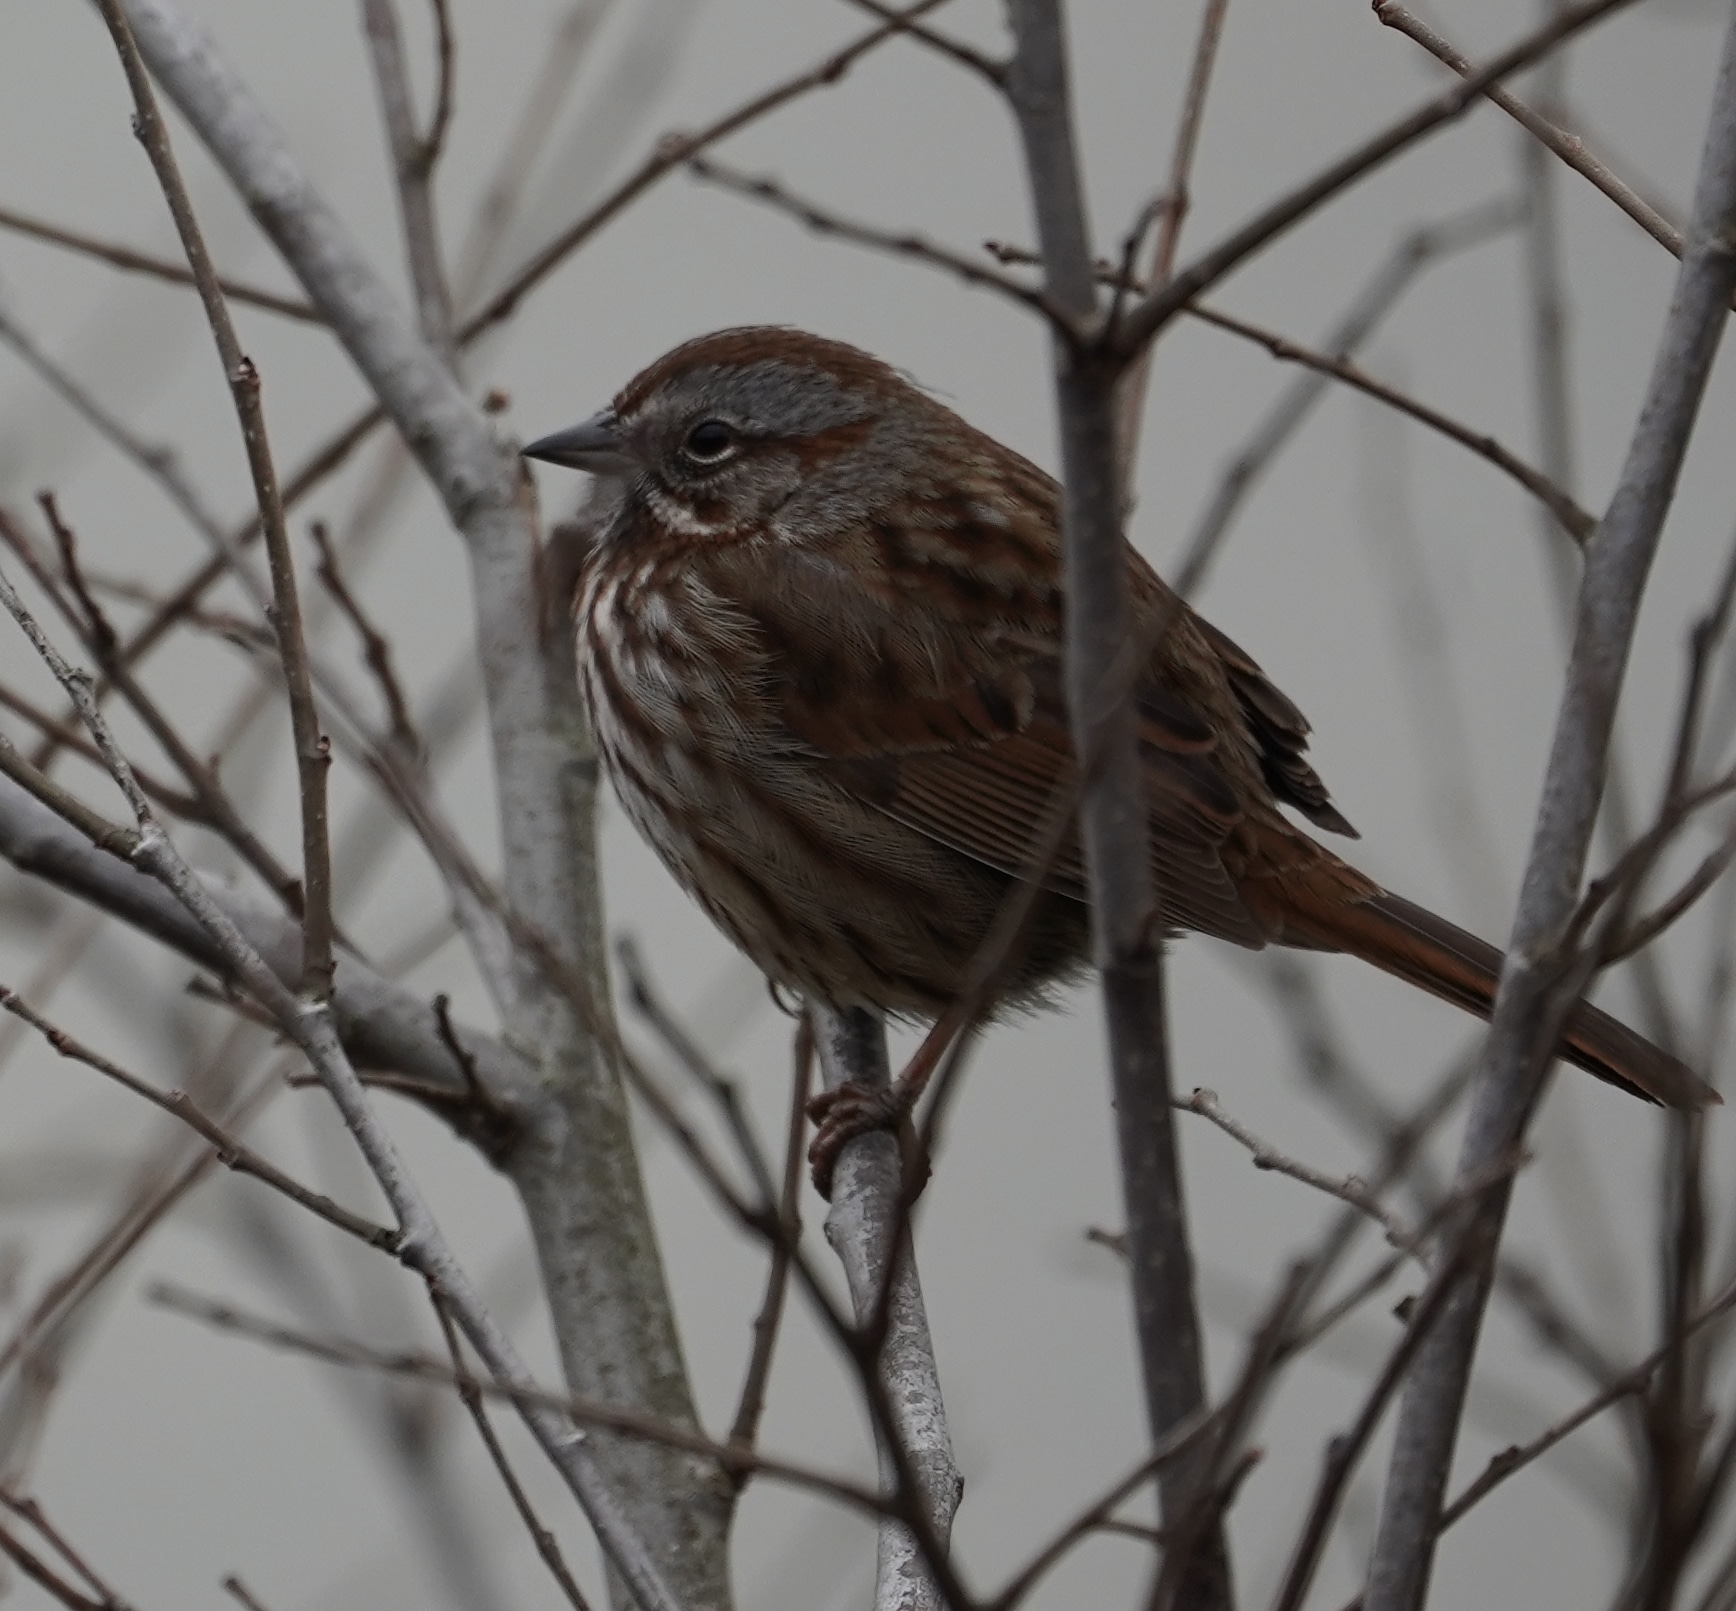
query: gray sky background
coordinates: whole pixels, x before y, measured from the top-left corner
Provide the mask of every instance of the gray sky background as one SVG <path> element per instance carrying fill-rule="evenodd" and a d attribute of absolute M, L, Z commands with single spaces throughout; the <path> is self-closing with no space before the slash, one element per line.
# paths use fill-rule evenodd
<path fill-rule="evenodd" d="M 1530 505 L 1488 465 L 1347 395 L 1331 396 L 1251 500 L 1201 600 L 1312 717 L 1316 763 L 1363 839 L 1352 855 L 1372 875 L 1497 938 L 1505 933 L 1559 687 L 1560 643 Z M 352 1383 L 146 1306 L 143 1285 L 160 1276 L 282 1311 L 243 1243 L 259 1194 L 216 1180 L 126 1268 L 64 1383 L 31 1486 L 140 1607 L 218 1605 L 220 1574 L 236 1569 L 276 1611 L 446 1603 Z M 921 1214 L 919 1256 L 966 1492 L 955 1535 L 973 1581 L 991 1584 L 1141 1452 L 1143 1425 L 1119 1269 L 1083 1232 L 1121 1218 L 1096 1008 L 1085 990 L 1049 1016 L 995 1030 L 978 1049 Z M 527 438 L 581 418 L 675 341 L 727 323 L 793 323 L 870 347 L 1043 465 L 1056 463 L 1044 333 L 1022 311 L 919 266 L 818 239 L 749 202 L 669 179 L 557 273 L 469 376 L 511 395 L 506 427 Z M 984 87 L 915 47 L 897 44 L 719 151 L 843 212 L 961 246 L 1032 238 L 1013 129 Z M 1201 147 L 1182 258 L 1427 94 L 1440 74 L 1357 0 L 1234 0 Z M 622 0 L 607 20 L 502 266 L 554 232 L 665 130 L 692 128 L 852 36 L 859 14 L 818 0 Z M 0 234 L 0 291 L 43 344 L 146 435 L 172 443 L 219 510 L 246 508 L 245 468 L 211 347 L 191 297 Z M 173 238 L 95 10 L 66 0 L 5 0 L 0 16 L 0 203 L 167 253 Z M 1656 1115 L 1569 1072 L 1550 1098 L 1513 1234 L 1620 1359 L 1649 1349 Z M 398 228 L 355 8 L 339 0 L 183 0 L 271 107 L 315 181 L 400 284 Z M 1213 294 L 1223 307 L 1315 341 L 1405 231 L 1517 187 L 1517 133 L 1486 107 L 1311 218 Z M 32 1045 L 5 1068 L 0 1103 L 0 1246 L 22 1254 L 25 1299 L 89 1233 L 156 1121 Z M 1577 1607 L 1607 1597 L 1620 1553 L 1620 1440 L 1599 1426 L 1455 1531 L 1441 1550 L 1435 1605 Z M 1581 501 L 1596 510 L 1614 483 L 1673 278 L 1670 259 L 1578 179 L 1564 179 Z M 1428 272 L 1369 351 L 1370 366 L 1534 457 L 1519 245 L 1509 237 Z M 1572 54 L 1570 102 L 1594 142 L 1678 209 L 1687 204 L 1724 10 L 1653 0 L 1595 31 Z M 638 936 L 669 994 L 746 1086 L 767 1135 L 780 1133 L 790 1026 L 610 802 L 602 836 L 612 926 Z M 1163 179 L 1196 8 L 1078 0 L 1070 17 L 1094 228 L 1106 252 Z M 1306 1088 L 1242 954 L 1187 940 L 1172 966 L 1177 1076 L 1322 1169 L 1355 1170 L 1364 1154 Z M 1289 372 L 1225 334 L 1184 323 L 1160 343 L 1141 454 L 1135 540 L 1161 566 L 1182 547 L 1227 463 Z M 0 496 L 13 509 L 54 486 L 94 568 L 159 583 L 201 556 L 164 501 L 0 350 Z M 1733 369 L 1717 369 L 1643 622 L 1623 723 L 1640 801 L 1651 801 L 1681 676 L 1683 630 L 1717 577 L 1731 532 Z M 1190 1120 L 1182 1130 L 1215 1382 L 1235 1371 L 1250 1314 L 1330 1206 Z M 1398 1328 L 1374 1305 L 1289 1375 L 1233 1524 L 1250 1604 L 1269 1596 L 1328 1435 L 1343 1424 Z M 697 1391 L 712 1428 L 734 1407 L 761 1266 L 647 1124 L 645 1156 Z M 558 14 L 556 0 L 458 0 L 458 111 L 439 185 L 447 239 L 460 241 Z M 410 481 L 356 584 L 393 635 L 407 682 L 425 698 L 469 645 L 464 557 L 425 489 Z M 863 1525 L 764 1483 L 747 1500 L 737 1552 L 742 1606 L 866 1605 L 873 1549 Z M 552 1376 L 517 1213 L 506 1187 L 421 1113 L 390 1109 L 449 1230 Z M 145 946 L 105 935 L 55 1005 L 56 1016 L 168 1085 L 212 1042 L 209 1017 L 193 1043 L 148 1008 L 188 972 Z M 1320 965 L 1345 1040 L 1398 1104 L 1468 1041 L 1468 1021 L 1346 961 Z M 362 399 L 345 359 L 320 333 L 242 310 L 282 466 L 293 463 Z M 822 1339 L 798 1314 L 780 1356 L 765 1437 L 772 1448 L 871 1470 L 853 1391 Z M 1572 1406 L 1582 1390 L 1497 1313 L 1483 1357 L 1460 1473 Z M 410 850 L 345 863 L 346 920 L 380 949 L 439 914 L 439 889 Z M 272 1220 L 329 1263 L 347 1325 L 384 1344 L 428 1339 L 409 1285 L 295 1220 Z M 512 1604 L 557 1601 L 463 1424 L 445 1432 Z M 312 1095 L 286 1095 L 254 1131 L 271 1152 L 364 1205 L 370 1192 Z M 287 288 L 286 277 L 185 131 L 177 143 L 222 266 Z M 233 656 L 178 648 L 152 663 L 152 686 L 202 734 L 247 681 Z M 1045 1608 L 1132 1603 L 1142 1551 L 1114 1539 L 1082 1549 L 1034 1601 Z M 285 853 L 296 843 L 287 745 L 275 730 L 225 771 Z M 486 862 L 494 851 L 485 744 L 477 730 L 442 774 L 446 805 Z M 1312 1604 L 1339 1605 L 1356 1584 L 1385 1444 L 1365 1464 Z M 1434 17 L 1472 55 L 1508 40 L 1530 8 L 1451 0 Z M 485 1022 L 485 999 L 452 945 L 410 977 Z M 1442 839 L 1437 806 L 1448 774 L 1475 794 L 1488 846 Z M 1690 922 L 1666 953 L 1682 1003 L 1699 1000 L 1705 927 Z M 532 1487 L 590 1572 L 583 1534 L 523 1443 L 509 1435 Z M 0 937 L 0 979 L 21 984 L 44 942 L 14 922 Z M 1445 662 L 1428 659 L 1426 623 L 1398 608 L 1406 576 L 1420 577 L 1445 639 Z M 999 7 L 960 0 L 947 24 L 998 49 Z M 342 523 L 369 455 L 304 509 Z M 1414 694 L 1420 680 L 1463 719 L 1465 751 Z M 18 639 L 0 632 L 6 675 L 46 690 Z M 543 474 L 546 507 L 569 505 L 577 478 Z M 403 6 L 419 65 L 427 64 L 427 18 Z M 363 791 L 340 763 L 340 807 Z M 1619 979 L 1603 999 L 1632 1014 Z"/>

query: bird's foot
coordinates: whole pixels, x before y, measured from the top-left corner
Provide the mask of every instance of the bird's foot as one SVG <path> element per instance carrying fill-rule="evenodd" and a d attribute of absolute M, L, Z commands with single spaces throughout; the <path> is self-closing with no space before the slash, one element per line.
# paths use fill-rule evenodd
<path fill-rule="evenodd" d="M 914 1167 L 905 1170 L 919 1193 L 930 1173 L 926 1154 L 911 1158 L 920 1148 L 909 1116 L 921 1089 L 901 1079 L 884 1086 L 868 1087 L 849 1081 L 809 1099 L 807 1114 L 817 1127 L 807 1154 L 815 1187 L 825 1199 L 831 1199 L 837 1161 L 846 1145 L 860 1136 L 883 1130 L 893 1133 L 901 1142 L 901 1152 Z"/>

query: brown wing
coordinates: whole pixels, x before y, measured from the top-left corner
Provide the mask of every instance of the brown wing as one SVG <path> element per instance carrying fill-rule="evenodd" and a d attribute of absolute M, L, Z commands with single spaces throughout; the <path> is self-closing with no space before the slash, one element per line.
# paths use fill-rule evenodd
<path fill-rule="evenodd" d="M 1333 806 L 1324 783 L 1305 757 L 1310 726 L 1300 709 L 1269 680 L 1258 664 L 1217 628 L 1195 614 L 1191 622 L 1221 663 L 1251 732 L 1258 745 L 1263 776 L 1277 799 L 1294 807 L 1319 826 L 1352 838 L 1360 837 L 1355 828 Z"/>
<path fill-rule="evenodd" d="M 979 862 L 1016 877 L 1030 865 L 1054 810 L 1073 799 L 1075 772 L 1061 684 L 1059 606 L 1051 559 L 1008 583 L 1005 531 L 975 533 L 957 515 L 944 533 L 866 532 L 846 562 L 804 568 L 798 583 L 790 574 L 787 557 L 737 548 L 707 561 L 708 574 L 755 623 L 768 649 L 761 688 L 788 734 L 854 799 Z M 1223 850 L 1243 816 L 1237 794 L 1221 764 L 1218 733 L 1196 703 L 1156 681 L 1138 693 L 1140 735 L 1151 808 L 1153 866 L 1168 923 L 1258 947 L 1269 937 L 1238 895 Z M 1047 881 L 1056 891 L 1083 901 L 1086 894 L 1079 846 L 1070 832 Z M 999 570 L 991 587 L 971 564 L 975 545 L 994 552 Z M 894 541 L 919 545 L 921 557 L 887 551 Z"/>

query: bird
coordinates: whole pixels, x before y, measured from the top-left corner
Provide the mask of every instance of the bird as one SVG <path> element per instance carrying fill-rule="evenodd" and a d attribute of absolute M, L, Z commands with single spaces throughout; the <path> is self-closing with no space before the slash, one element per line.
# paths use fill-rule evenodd
<path fill-rule="evenodd" d="M 1055 479 L 865 350 L 792 328 L 723 329 L 678 345 L 632 379 L 599 414 L 523 447 L 524 456 L 614 481 L 615 506 L 584 562 L 574 596 L 578 675 L 604 767 L 627 814 L 679 882 L 773 983 L 840 1008 L 937 1021 L 958 1003 L 998 915 L 1036 862 L 1045 825 L 1078 788 L 1063 682 L 1061 489 Z M 1139 664 L 1132 688 L 1159 918 L 1166 933 L 1197 932 L 1253 949 L 1274 945 L 1349 954 L 1484 1019 L 1491 1013 L 1503 959 L 1498 948 L 1367 877 L 1301 826 L 1356 837 L 1307 757 L 1309 722 L 1252 657 L 1176 595 L 1128 542 L 1125 571 Z M 997 972 L 988 1014 L 1042 1005 L 1088 961 L 1090 896 L 1078 838 L 1069 826 L 1049 860 L 1019 942 Z M 1557 1054 L 1624 1091 L 1678 1109 L 1719 1100 L 1687 1065 L 1583 1000 L 1570 1010 Z M 910 1069 L 868 1123 L 906 1112 L 928 1070 Z"/>

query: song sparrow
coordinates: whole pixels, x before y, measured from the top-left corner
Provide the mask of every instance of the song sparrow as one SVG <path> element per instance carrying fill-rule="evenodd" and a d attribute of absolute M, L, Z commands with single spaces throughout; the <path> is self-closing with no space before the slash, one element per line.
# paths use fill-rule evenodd
<path fill-rule="evenodd" d="M 952 1003 L 1074 765 L 1063 697 L 1058 484 L 864 351 L 790 329 L 721 330 L 674 349 L 633 380 L 600 415 L 527 446 L 526 455 L 622 480 L 623 500 L 588 560 L 577 594 L 579 672 L 603 759 L 626 810 L 681 883 L 771 979 L 835 1004 L 931 1018 Z M 1188 608 L 1129 546 L 1127 562 L 1135 625 L 1155 642 L 1135 691 L 1149 800 L 1151 857 L 1165 923 L 1257 948 L 1272 943 L 1351 953 L 1467 1010 L 1488 1016 L 1502 957 L 1495 948 L 1377 885 L 1292 824 L 1282 806 L 1333 832 L 1354 835 L 1305 757 L 1308 722 L 1246 653 Z M 1078 844 L 1069 840 L 1052 866 L 1020 947 L 1001 974 L 1000 1003 L 1028 1003 L 1084 960 L 1088 938 L 1087 893 Z M 1715 1098 L 1684 1065 L 1584 1002 L 1571 1014 L 1560 1054 L 1605 1080 L 1659 1102 L 1687 1106 Z"/>

